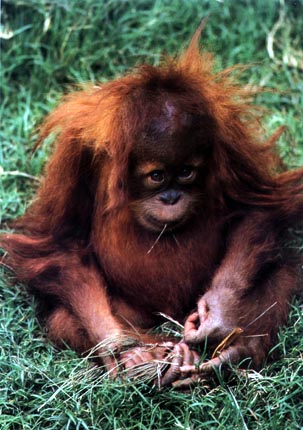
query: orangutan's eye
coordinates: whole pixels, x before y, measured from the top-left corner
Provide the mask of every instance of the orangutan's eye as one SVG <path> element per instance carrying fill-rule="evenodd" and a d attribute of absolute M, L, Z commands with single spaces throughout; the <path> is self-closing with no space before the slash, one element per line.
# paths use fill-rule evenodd
<path fill-rule="evenodd" d="M 193 167 L 189 166 L 184 166 L 179 172 L 177 177 L 178 181 L 178 182 L 182 183 L 193 182 L 193 181 L 196 177 L 196 171 Z"/>
<path fill-rule="evenodd" d="M 150 180 L 155 183 L 160 184 L 164 182 L 165 180 L 165 173 L 163 171 L 159 170 L 154 170 L 156 171 L 153 171 L 148 175 Z"/>

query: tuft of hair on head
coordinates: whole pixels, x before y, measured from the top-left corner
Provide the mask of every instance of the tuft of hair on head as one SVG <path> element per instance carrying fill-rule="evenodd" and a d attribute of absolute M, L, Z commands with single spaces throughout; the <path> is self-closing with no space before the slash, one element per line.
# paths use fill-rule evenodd
<path fill-rule="evenodd" d="M 183 52 L 181 59 L 182 66 L 188 70 L 189 71 L 197 72 L 196 71 L 197 59 L 200 57 L 199 40 L 208 20 L 208 15 L 207 17 L 203 18 L 200 24 L 194 34 L 189 44 L 187 49 Z"/>

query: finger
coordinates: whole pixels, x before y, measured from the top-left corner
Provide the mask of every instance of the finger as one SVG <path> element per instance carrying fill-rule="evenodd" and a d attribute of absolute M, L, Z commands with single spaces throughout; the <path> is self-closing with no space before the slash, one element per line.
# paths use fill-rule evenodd
<path fill-rule="evenodd" d="M 207 303 L 204 299 L 201 299 L 198 304 L 198 316 L 199 314 L 200 326 L 208 317 L 209 309 Z"/>
<path fill-rule="evenodd" d="M 243 347 L 237 346 L 230 346 L 225 350 L 220 353 L 220 355 L 204 363 L 199 366 L 199 372 L 202 373 L 208 373 L 212 372 L 215 368 L 218 368 L 223 365 L 231 364 L 235 364 L 239 362 L 245 355 L 245 351 Z"/>
<path fill-rule="evenodd" d="M 188 345 L 183 342 L 180 342 L 179 344 L 180 350 L 182 357 L 182 363 L 180 363 L 180 376 L 181 378 L 185 378 L 187 375 L 187 374 L 181 371 L 182 366 L 184 366 L 184 364 L 192 364 L 194 358 L 192 352 L 188 346 Z"/>
<path fill-rule="evenodd" d="M 183 365 L 196 365 L 200 362 L 201 358 L 200 354 L 196 351 L 189 348 L 188 349 L 190 354 L 188 360 L 186 356 L 183 361 Z"/>
<path fill-rule="evenodd" d="M 183 361 L 181 366 L 180 367 L 180 372 L 181 376 L 183 379 L 189 376 L 192 376 L 192 374 L 197 373 L 196 370 L 197 369 L 200 358 L 199 354 L 195 351 L 191 349 L 184 342 L 182 345 L 181 343 L 183 350 Z"/>
<path fill-rule="evenodd" d="M 247 355 L 247 350 L 241 346 L 230 346 L 225 350 L 221 352 L 218 356 L 206 362 L 203 362 L 200 366 L 190 365 L 185 364 L 179 368 L 182 373 L 211 373 L 215 369 L 221 366 L 229 364 L 236 364 Z"/>
<path fill-rule="evenodd" d="M 186 319 L 184 327 L 184 331 L 185 333 L 192 330 L 196 330 L 197 325 L 199 322 L 199 316 L 198 312 L 195 312 L 192 314 Z"/>
<path fill-rule="evenodd" d="M 199 354 L 195 351 L 191 350 L 185 342 L 181 342 L 175 346 L 173 354 L 175 354 L 173 357 L 169 368 L 163 377 L 161 381 L 161 385 L 170 385 L 179 379 L 182 379 L 188 375 L 187 372 L 181 372 L 182 366 L 187 366 L 191 368 L 193 363 L 198 363 L 200 359 Z M 196 366 L 192 367 L 196 370 Z"/>
<path fill-rule="evenodd" d="M 197 343 L 201 341 L 207 334 L 205 330 L 205 322 L 207 321 L 209 314 L 209 309 L 206 300 L 200 300 L 198 304 L 198 312 L 195 312 L 189 316 L 185 322 L 184 329 L 184 338 L 187 343 Z"/>
<path fill-rule="evenodd" d="M 200 357 L 198 353 L 194 350 L 189 347 L 184 341 L 183 341 L 178 344 L 180 346 L 182 355 L 183 356 L 182 365 L 180 366 L 192 365 L 196 363 L 199 363 L 200 359 Z"/>
<path fill-rule="evenodd" d="M 186 342 L 191 343 L 198 343 L 202 341 L 209 333 L 209 326 L 207 329 L 207 325 L 209 325 L 209 310 L 206 300 L 201 299 L 198 304 L 198 312 L 194 313 L 193 318 L 189 320 L 189 325 L 185 326 L 184 333 L 184 337 Z"/>
<path fill-rule="evenodd" d="M 186 332 L 184 332 L 184 339 L 187 344 L 194 344 L 199 343 L 202 339 L 200 335 L 200 329 L 195 329 L 192 329 Z"/>
<path fill-rule="evenodd" d="M 180 374 L 180 367 L 182 363 L 183 358 L 182 353 L 182 349 L 179 344 L 177 344 L 174 349 L 174 350 L 171 354 L 171 360 L 166 361 L 170 364 L 170 365 L 168 369 L 164 375 L 161 380 L 161 386 L 166 386 L 170 385 L 179 378 Z"/>
<path fill-rule="evenodd" d="M 199 325 L 200 325 L 199 315 L 196 311 L 195 313 L 189 316 L 185 322 L 184 329 L 184 338 L 187 343 L 191 343 L 195 342 L 197 337 Z"/>
<path fill-rule="evenodd" d="M 168 354 L 174 350 L 175 345 L 176 344 L 170 341 L 168 342 L 164 342 L 160 344 L 157 344 L 151 351 L 153 354 L 153 358 L 157 360 L 160 360 L 164 358 Z"/>
<path fill-rule="evenodd" d="M 180 365 L 180 370 L 182 374 L 194 374 L 199 372 L 199 367 L 197 365 L 189 364 L 185 364 L 181 366 Z"/>
<path fill-rule="evenodd" d="M 168 342 L 164 342 L 157 345 L 160 347 L 164 347 L 168 349 L 173 349 L 175 345 L 175 343 L 171 341 L 166 341 Z"/>
<path fill-rule="evenodd" d="M 189 347 L 185 342 L 180 342 L 178 345 L 180 349 L 180 352 L 182 356 L 182 361 L 181 365 L 182 365 L 186 363 L 188 364 L 193 362 L 192 361 L 193 357 L 192 352 Z"/>
<path fill-rule="evenodd" d="M 200 355 L 195 351 L 188 348 L 189 350 L 190 356 L 189 354 L 185 356 L 184 357 L 183 362 L 181 367 L 180 365 L 180 371 L 182 375 L 190 375 L 198 373 L 198 365 L 201 359 Z"/>
<path fill-rule="evenodd" d="M 119 364 L 117 360 L 114 356 L 108 356 L 110 355 L 102 357 L 102 361 L 106 369 L 106 373 L 111 377 L 116 377 L 118 373 L 119 369 Z"/>
<path fill-rule="evenodd" d="M 154 360 L 154 354 L 148 350 L 143 349 L 140 347 L 136 348 L 134 348 L 127 352 L 122 355 L 123 358 L 123 362 L 125 369 L 142 364 L 146 362 L 149 362 Z"/>

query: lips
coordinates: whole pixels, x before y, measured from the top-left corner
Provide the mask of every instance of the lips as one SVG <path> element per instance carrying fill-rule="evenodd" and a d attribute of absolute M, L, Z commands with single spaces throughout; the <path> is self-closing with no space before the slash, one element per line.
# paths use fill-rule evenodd
<path fill-rule="evenodd" d="M 154 230 L 161 231 L 164 227 L 166 224 L 166 230 L 169 231 L 174 230 L 178 227 L 184 223 L 180 220 L 160 220 L 150 215 L 149 214 L 146 218 L 146 222 L 151 225 L 152 229 Z"/>

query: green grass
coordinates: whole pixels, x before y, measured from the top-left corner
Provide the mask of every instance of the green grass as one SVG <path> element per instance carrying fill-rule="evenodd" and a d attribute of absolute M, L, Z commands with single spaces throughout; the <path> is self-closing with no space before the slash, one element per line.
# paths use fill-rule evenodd
<path fill-rule="evenodd" d="M 163 53 L 174 54 L 184 46 L 202 18 L 209 14 L 209 20 L 203 33 L 202 46 L 216 53 L 218 69 L 237 63 L 253 65 L 242 77 L 243 83 L 266 86 L 276 91 L 258 96 L 257 102 L 269 109 L 263 123 L 268 134 L 284 123 L 289 128 L 278 145 L 286 163 L 292 168 L 303 164 L 303 49 L 302 45 L 303 1 L 224 0 L 162 0 L 105 1 L 89 0 L 2 0 L 2 50 L 1 109 L 2 125 L 0 140 L 0 221 L 5 222 L 21 214 L 32 197 L 49 150 L 46 144 L 32 156 L 31 150 L 36 138 L 36 128 L 44 115 L 55 105 L 60 95 L 73 84 L 89 80 L 100 81 L 115 77 L 143 60 L 156 64 Z M 34 304 L 22 286 L 14 286 L 10 281 L 10 274 L 0 270 L 0 428 L 5 430 L 144 429 L 166 430 L 179 429 L 250 429 L 294 430 L 303 428 L 303 328 L 302 307 L 295 301 L 291 314 L 289 326 L 281 330 L 279 343 L 276 348 L 280 355 L 278 360 L 265 366 L 261 372 L 235 373 L 230 380 L 219 379 L 219 384 L 208 389 L 199 385 L 188 394 L 168 389 L 159 392 L 143 384 L 131 385 L 105 380 L 97 370 L 92 373 L 89 363 L 70 351 L 56 351 L 46 339 L 35 317 Z M 267 48 L 267 40 L 279 18 L 279 11 L 283 19 L 273 38 L 274 57 L 270 58 Z M 296 230 L 294 244 L 299 250 L 303 248 L 302 232 Z"/>

